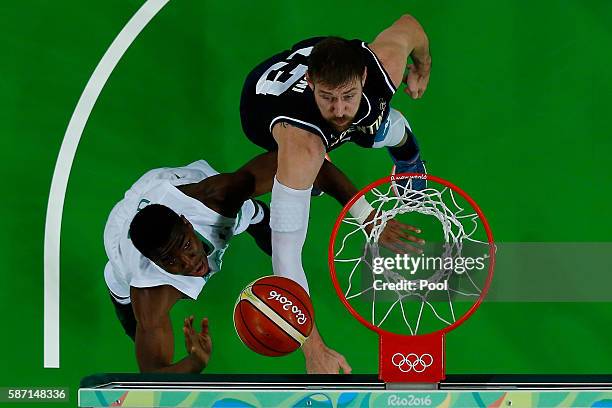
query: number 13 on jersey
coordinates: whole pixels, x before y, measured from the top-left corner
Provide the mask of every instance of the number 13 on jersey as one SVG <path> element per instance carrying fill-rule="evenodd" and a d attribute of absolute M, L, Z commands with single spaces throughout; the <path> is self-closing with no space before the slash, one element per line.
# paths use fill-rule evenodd
<path fill-rule="evenodd" d="M 313 49 L 312 46 L 297 50 L 287 57 L 286 61 L 280 61 L 270 66 L 259 79 L 256 86 L 256 93 L 258 94 L 279 96 L 283 93 L 299 80 L 303 78 L 308 68 L 307 66 L 292 59 L 298 54 L 304 57 L 308 57 Z M 283 81 L 283 74 L 294 65 L 294 68 L 289 73 L 291 76 Z"/>

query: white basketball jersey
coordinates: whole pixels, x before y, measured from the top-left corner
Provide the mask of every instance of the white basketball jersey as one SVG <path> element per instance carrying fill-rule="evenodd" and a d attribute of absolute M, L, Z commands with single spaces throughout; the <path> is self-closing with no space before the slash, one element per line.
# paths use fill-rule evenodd
<path fill-rule="evenodd" d="M 124 198 L 112 209 L 104 231 L 104 243 L 106 252 L 109 259 L 104 272 L 106 284 L 117 302 L 124 304 L 130 303 L 130 286 L 141 288 L 165 285 L 171 285 L 192 299 L 196 299 L 209 278 L 221 269 L 222 259 L 231 238 L 247 229 L 256 211 L 254 204 L 250 199 L 245 202 L 236 218 L 229 218 L 221 215 L 206 206 L 198 200 L 183 194 L 176 186 L 198 182 L 217 173 L 204 159 L 183 167 L 154 169 L 146 173 L 127 191 Z M 168 273 L 140 253 L 133 245 L 128 235 L 130 223 L 137 212 L 148 204 L 163 204 L 184 217 L 193 225 L 195 231 L 204 244 L 212 249 L 207 258 L 211 270 L 205 277 L 183 276 Z"/>

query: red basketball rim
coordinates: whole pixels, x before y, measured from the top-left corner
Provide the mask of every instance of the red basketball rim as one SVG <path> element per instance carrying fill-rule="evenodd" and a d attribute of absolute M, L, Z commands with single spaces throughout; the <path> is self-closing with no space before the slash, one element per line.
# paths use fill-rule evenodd
<path fill-rule="evenodd" d="M 477 214 L 485 229 L 489 246 L 489 253 L 490 259 L 487 278 L 479 297 L 466 313 L 463 314 L 460 318 L 450 325 L 436 331 L 419 335 L 405 335 L 408 336 L 421 336 L 435 333 L 444 334 L 456 328 L 462 324 L 478 309 L 489 289 L 493 276 L 495 264 L 495 246 L 492 232 L 488 222 L 483 212 L 474 200 L 463 190 L 448 181 L 438 177 L 427 174 L 417 173 L 400 173 L 382 178 L 368 185 L 358 192 L 343 208 L 336 221 L 330 237 L 330 242 L 328 252 L 328 260 L 331 278 L 335 289 L 338 296 L 345 307 L 359 322 L 371 330 L 381 334 L 397 334 L 376 326 L 362 317 L 350 304 L 346 298 L 341 288 L 337 278 L 334 260 L 334 245 L 340 226 L 348 211 L 357 200 L 371 190 L 379 185 L 393 181 L 401 177 L 416 177 L 434 181 L 447 187 L 459 194 L 470 204 Z"/>

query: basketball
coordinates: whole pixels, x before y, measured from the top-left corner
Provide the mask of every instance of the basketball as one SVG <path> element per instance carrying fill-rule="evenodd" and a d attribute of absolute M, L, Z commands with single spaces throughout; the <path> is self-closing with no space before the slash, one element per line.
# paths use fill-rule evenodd
<path fill-rule="evenodd" d="M 247 286 L 240 294 L 234 307 L 234 323 L 237 334 L 245 345 L 255 352 L 267 356 L 282 356 L 290 353 L 300 348 L 312 331 L 314 314 L 310 298 L 306 291 L 297 283 L 290 279 L 278 276 L 267 276 L 258 279 Z"/>

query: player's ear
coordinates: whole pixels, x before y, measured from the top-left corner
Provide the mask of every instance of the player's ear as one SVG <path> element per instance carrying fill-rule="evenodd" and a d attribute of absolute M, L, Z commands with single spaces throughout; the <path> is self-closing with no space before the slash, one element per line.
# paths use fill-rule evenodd
<path fill-rule="evenodd" d="M 364 67 L 363 76 L 362 74 L 362 79 L 361 84 L 362 82 L 362 87 L 366 86 L 365 85 L 366 80 L 367 76 L 367 67 L 368 66 Z"/>
<path fill-rule="evenodd" d="M 307 71 L 305 75 L 305 78 L 308 84 L 308 85 L 313 92 L 314 90 L 314 84 L 311 79 Z"/>
<path fill-rule="evenodd" d="M 180 215 L 181 220 L 184 224 L 189 226 L 192 227 L 191 223 L 188 221 L 184 215 Z"/>

